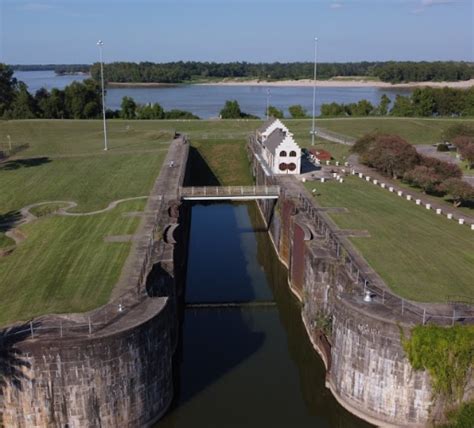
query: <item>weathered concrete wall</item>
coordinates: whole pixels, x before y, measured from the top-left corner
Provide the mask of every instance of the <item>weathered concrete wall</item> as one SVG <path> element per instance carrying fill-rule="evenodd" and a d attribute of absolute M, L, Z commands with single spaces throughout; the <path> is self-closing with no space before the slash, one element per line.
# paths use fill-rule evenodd
<path fill-rule="evenodd" d="M 179 139 L 172 143 L 159 176 L 156 181 L 146 207 L 141 225 L 118 283 L 108 304 L 87 314 L 50 315 L 34 320 L 31 324 L 35 336 L 21 326 L 12 327 L 7 335 L 2 336 L 0 369 L 2 374 L 0 410 L 4 426 L 17 428 L 63 427 L 137 427 L 148 426 L 162 416 L 171 402 L 173 394 L 172 357 L 177 341 L 177 298 L 180 276 L 176 271 L 184 259 L 179 222 L 183 220 L 178 199 L 178 189 L 184 179 L 189 146 L 185 140 Z"/>
<path fill-rule="evenodd" d="M 363 295 L 351 272 L 341 260 L 324 231 L 319 230 L 319 225 L 302 210 L 297 196 L 299 192 L 305 192 L 304 187 L 294 179 L 278 178 L 276 183 L 282 185 L 282 195 L 273 216 L 268 215 L 268 206 L 259 202 L 260 209 L 264 217 L 272 219 L 267 228 L 281 260 L 289 267 L 289 285 L 302 304 L 302 317 L 311 341 L 325 363 L 327 370 L 326 383 L 341 404 L 356 415 L 375 424 L 385 426 L 425 426 L 429 425 L 432 392 L 427 372 L 415 372 L 406 357 L 401 344 L 400 326 L 408 328 L 414 324 L 407 320 L 402 320 L 381 305 L 364 302 Z M 267 180 L 257 162 L 252 165 L 257 185 Z"/>

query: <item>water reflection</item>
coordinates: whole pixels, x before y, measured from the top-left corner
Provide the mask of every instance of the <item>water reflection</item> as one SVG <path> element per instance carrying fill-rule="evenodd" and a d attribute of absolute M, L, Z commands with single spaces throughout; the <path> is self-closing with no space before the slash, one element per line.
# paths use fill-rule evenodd
<path fill-rule="evenodd" d="M 176 385 L 175 401 L 171 410 L 156 427 L 362 427 L 366 425 L 342 409 L 324 386 L 325 373 L 323 364 L 311 347 L 303 328 L 297 303 L 288 291 L 285 268 L 278 262 L 270 241 L 260 221 L 254 204 L 214 204 L 193 206 L 188 262 L 188 273 L 186 285 L 186 301 L 214 302 L 276 300 L 277 308 L 189 309 L 185 310 L 179 347 L 175 359 Z"/>

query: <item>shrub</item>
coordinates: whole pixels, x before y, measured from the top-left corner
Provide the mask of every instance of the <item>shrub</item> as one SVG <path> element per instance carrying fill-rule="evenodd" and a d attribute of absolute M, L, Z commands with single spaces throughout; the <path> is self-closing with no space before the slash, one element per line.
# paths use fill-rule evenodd
<path fill-rule="evenodd" d="M 437 146 L 437 151 L 440 152 L 445 152 L 449 151 L 449 148 L 447 144 L 443 143 L 439 143 Z"/>
<path fill-rule="evenodd" d="M 440 187 L 441 181 L 439 177 L 435 172 L 434 169 L 423 165 L 418 165 L 411 170 L 406 172 L 403 177 L 403 180 L 413 185 L 421 188 L 427 193 L 438 193 L 443 190 Z"/>
<path fill-rule="evenodd" d="M 458 178 L 450 178 L 443 182 L 441 186 L 441 189 L 452 197 L 453 201 L 453 205 L 457 207 L 461 205 L 469 205 L 474 204 L 474 187 L 469 184 Z"/>
<path fill-rule="evenodd" d="M 351 148 L 351 152 L 361 155 L 367 152 L 372 147 L 375 142 L 375 141 L 379 134 L 375 133 L 368 133 L 357 139 L 353 146 Z"/>
<path fill-rule="evenodd" d="M 383 174 L 392 176 L 396 178 L 402 177 L 406 172 L 414 168 L 419 162 L 420 158 L 415 148 L 405 140 L 398 136 L 383 135 L 376 137 L 375 142 L 368 151 L 364 153 L 361 160 L 368 165 L 373 167 L 378 170 Z"/>
<path fill-rule="evenodd" d="M 458 178 L 462 177 L 462 172 L 456 164 L 448 162 L 443 161 L 432 157 L 420 156 L 420 164 L 429 168 L 433 170 L 434 174 L 438 176 L 440 182 L 445 180 L 449 178 Z"/>

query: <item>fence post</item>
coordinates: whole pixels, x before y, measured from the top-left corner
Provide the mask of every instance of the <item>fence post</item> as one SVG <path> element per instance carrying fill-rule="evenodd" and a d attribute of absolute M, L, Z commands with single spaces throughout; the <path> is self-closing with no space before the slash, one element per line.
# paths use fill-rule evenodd
<path fill-rule="evenodd" d="M 402 303 L 401 314 L 404 315 L 404 299 L 402 299 Z"/>
<path fill-rule="evenodd" d="M 89 316 L 88 320 L 89 328 L 89 334 L 93 333 L 92 332 L 91 320 Z"/>
<path fill-rule="evenodd" d="M 423 325 L 425 325 L 426 319 L 426 310 L 424 307 L 423 312 Z"/>
<path fill-rule="evenodd" d="M 452 322 L 452 326 L 454 326 L 455 322 L 455 310 L 453 307 L 453 315 Z"/>
<path fill-rule="evenodd" d="M 31 337 L 34 338 L 34 330 L 32 321 L 30 321 L 30 327 Z"/>
<path fill-rule="evenodd" d="M 63 330 L 62 319 L 60 322 L 60 336 L 62 339 L 63 335 Z"/>

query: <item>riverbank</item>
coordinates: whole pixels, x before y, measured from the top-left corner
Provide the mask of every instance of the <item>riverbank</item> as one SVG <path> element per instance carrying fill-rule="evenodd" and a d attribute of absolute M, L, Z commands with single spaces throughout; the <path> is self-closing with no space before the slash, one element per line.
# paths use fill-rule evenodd
<path fill-rule="evenodd" d="M 317 87 L 334 88 L 392 88 L 397 89 L 423 87 L 446 87 L 464 89 L 474 87 L 474 79 L 464 81 L 442 82 L 435 82 L 431 81 L 425 82 L 411 82 L 396 84 L 374 80 L 345 80 L 336 79 L 332 80 L 317 80 Z M 210 86 L 256 86 L 289 87 L 308 87 L 313 86 L 313 80 L 309 79 L 303 79 L 299 80 L 290 80 L 272 81 L 250 80 L 245 81 L 233 80 L 224 80 L 219 82 L 199 83 L 195 85 Z"/>
<path fill-rule="evenodd" d="M 254 79 L 249 80 L 225 79 L 220 81 L 198 82 L 169 83 L 149 82 L 108 82 L 107 86 L 113 88 L 167 88 L 187 85 L 202 86 L 233 86 L 280 87 L 313 87 L 313 80 L 309 79 L 293 80 L 265 81 Z M 348 79 L 331 79 L 329 80 L 317 80 L 317 86 L 324 88 L 365 88 L 396 89 L 406 89 L 420 87 L 447 87 L 461 89 L 468 89 L 474 86 L 474 79 L 463 81 L 437 82 L 432 81 L 420 82 L 410 82 L 395 84 L 376 80 Z"/>

